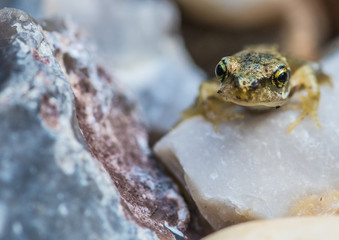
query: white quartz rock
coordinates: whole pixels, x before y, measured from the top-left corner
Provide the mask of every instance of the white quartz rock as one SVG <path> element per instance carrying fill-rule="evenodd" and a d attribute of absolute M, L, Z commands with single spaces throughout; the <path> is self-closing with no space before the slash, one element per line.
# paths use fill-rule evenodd
<path fill-rule="evenodd" d="M 321 87 L 321 97 L 318 114 L 322 128 L 318 128 L 312 118 L 308 117 L 290 133 L 286 132 L 288 125 L 296 119 L 299 113 L 295 110 L 287 110 L 279 109 L 264 113 L 245 113 L 245 118 L 231 121 L 219 126 L 219 132 L 215 132 L 212 125 L 200 117 L 195 117 L 183 122 L 159 141 L 154 148 L 156 154 L 187 188 L 202 214 L 215 229 L 219 229 L 229 224 L 251 219 L 262 219 L 288 216 L 294 205 L 311 194 L 325 194 L 328 190 L 339 190 L 339 150 L 338 146 L 339 132 L 339 113 L 338 109 L 339 95 L 338 76 L 336 72 L 339 59 L 339 51 L 323 61 L 325 72 L 333 76 L 334 89 L 327 86 Z"/>

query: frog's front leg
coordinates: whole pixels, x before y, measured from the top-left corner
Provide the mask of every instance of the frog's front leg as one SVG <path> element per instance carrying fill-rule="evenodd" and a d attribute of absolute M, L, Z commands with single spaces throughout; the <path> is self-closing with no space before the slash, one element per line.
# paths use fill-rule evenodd
<path fill-rule="evenodd" d="M 310 115 L 312 116 L 314 120 L 318 127 L 321 127 L 318 117 L 317 112 L 318 107 L 320 98 L 320 94 L 319 83 L 316 70 L 309 64 L 305 64 L 296 70 L 292 77 L 290 97 L 299 91 L 300 104 L 299 108 L 301 109 L 301 112 L 296 120 L 292 123 L 291 123 L 286 131 L 290 132 L 306 117 Z M 306 94 L 300 90 L 306 89 Z"/>
<path fill-rule="evenodd" d="M 216 131 L 218 128 L 218 123 L 238 118 L 243 118 L 243 115 L 234 113 L 234 110 L 236 106 L 235 104 L 224 101 L 218 93 L 219 85 L 218 81 L 206 81 L 201 84 L 199 91 L 199 95 L 197 99 L 195 104 L 184 112 L 183 111 L 182 118 L 186 119 L 196 115 L 201 115 L 207 120 L 212 123 Z"/>

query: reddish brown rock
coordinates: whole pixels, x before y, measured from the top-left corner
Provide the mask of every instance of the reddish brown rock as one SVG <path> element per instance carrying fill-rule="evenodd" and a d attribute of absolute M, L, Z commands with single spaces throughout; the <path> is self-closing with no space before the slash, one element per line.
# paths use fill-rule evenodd
<path fill-rule="evenodd" d="M 44 95 L 41 102 L 40 111 L 40 115 L 42 119 L 48 126 L 52 128 L 56 128 L 57 127 L 59 122 L 58 119 L 59 114 L 58 111 L 57 106 L 53 100 L 55 100 L 48 95 Z"/>
<path fill-rule="evenodd" d="M 118 86 L 118 82 L 103 68 L 95 64 L 92 58 L 74 29 L 68 29 L 67 38 L 53 31 L 48 32 L 49 40 L 58 39 L 58 41 L 52 43 L 56 46 L 55 54 L 71 85 L 75 95 L 77 117 L 83 134 L 91 154 L 103 164 L 121 194 L 122 203 L 129 218 L 157 233 L 160 238 L 171 239 L 176 231 L 179 236 L 185 232 L 189 221 L 189 214 L 185 202 L 178 193 L 177 186 L 168 178 L 150 153 L 148 146 L 147 133 L 141 121 L 136 102 L 126 94 L 123 86 Z"/>

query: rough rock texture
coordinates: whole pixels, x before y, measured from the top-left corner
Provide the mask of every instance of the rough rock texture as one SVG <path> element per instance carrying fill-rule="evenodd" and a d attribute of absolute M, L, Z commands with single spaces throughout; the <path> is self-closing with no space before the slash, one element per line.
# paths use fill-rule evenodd
<path fill-rule="evenodd" d="M 1 0 L 0 3 L 0 9 L 1 9 L 5 7 L 12 8 L 16 8 L 26 12 L 35 18 L 40 18 L 42 14 L 41 9 L 41 2 L 43 2 L 43 0 Z"/>
<path fill-rule="evenodd" d="M 176 186 L 170 181 L 148 155 L 147 138 L 144 128 L 140 123 L 133 101 L 128 98 L 104 69 L 96 65 L 91 54 L 82 43 L 78 33 L 72 28 L 67 30 L 65 23 L 57 21 L 46 21 L 41 24 L 51 32 L 44 32 L 36 21 L 23 12 L 13 9 L 0 10 L 0 133 L 0 228 L 0 239 L 171 239 L 183 237 L 189 216 L 183 199 L 177 194 Z"/>
<path fill-rule="evenodd" d="M 215 229 L 219 229 L 229 224 L 251 219 L 266 218 L 273 218 L 285 216 L 297 213 L 295 206 L 299 206 L 303 202 L 310 202 L 314 199 L 318 199 L 318 204 L 322 203 L 322 196 L 333 196 L 327 192 L 338 190 L 339 186 L 339 150 L 337 143 L 339 136 L 338 124 L 339 120 L 339 114 L 337 110 L 339 98 L 339 92 L 337 66 L 339 59 L 339 51 L 323 61 L 325 71 L 333 76 L 334 89 L 327 86 L 321 87 L 321 98 L 319 108 L 319 118 L 322 128 L 318 128 L 311 117 L 304 120 L 290 134 L 286 133 L 288 125 L 296 119 L 299 113 L 295 110 L 280 109 L 267 112 L 244 112 L 246 118 L 229 121 L 219 126 L 219 132 L 215 132 L 212 125 L 199 117 L 192 118 L 183 122 L 156 144 L 155 152 L 177 177 L 188 189 L 202 214 Z M 333 204 L 327 204 L 333 211 L 329 209 L 321 212 L 337 212 L 339 202 L 334 198 Z M 317 197 L 308 198 L 312 195 Z"/>
<path fill-rule="evenodd" d="M 195 66 L 185 48 L 182 38 L 178 33 L 179 29 L 179 13 L 174 4 L 167 0 L 160 1 L 156 0 L 145 1 L 125 0 L 43 0 L 43 10 L 48 15 L 69 16 L 77 22 L 97 43 L 99 52 L 104 55 L 107 63 L 114 67 L 114 74 L 122 81 L 128 84 L 129 88 L 136 93 L 146 118 L 148 127 L 152 130 L 166 131 L 179 119 L 179 113 L 194 101 L 199 84 L 204 78 L 202 72 Z"/>
<path fill-rule="evenodd" d="M 203 239 L 205 240 L 280 240 L 334 240 L 338 239 L 339 229 L 338 230 L 339 218 L 337 217 L 330 217 L 309 217 L 289 218 L 270 220 L 253 221 L 253 222 L 241 224 L 221 230 Z"/>
<path fill-rule="evenodd" d="M 166 177 L 154 160 L 150 156 L 145 128 L 140 122 L 140 115 L 138 111 L 136 102 L 130 97 L 123 93 L 124 86 L 118 87 L 117 83 L 105 69 L 94 64 L 91 55 L 86 52 L 85 44 L 82 44 L 75 29 L 69 29 L 67 38 L 53 31 L 53 24 L 48 23 L 42 25 L 52 33 L 48 34 L 50 40 L 55 47 L 56 56 L 70 83 L 75 95 L 77 115 L 81 129 L 92 155 L 102 163 L 115 183 L 121 195 L 123 203 L 131 218 L 155 231 L 160 231 L 164 236 L 169 232 L 164 226 L 176 228 L 185 231 L 189 216 L 186 206 L 183 200 L 177 193 L 176 187 L 168 177 Z"/>

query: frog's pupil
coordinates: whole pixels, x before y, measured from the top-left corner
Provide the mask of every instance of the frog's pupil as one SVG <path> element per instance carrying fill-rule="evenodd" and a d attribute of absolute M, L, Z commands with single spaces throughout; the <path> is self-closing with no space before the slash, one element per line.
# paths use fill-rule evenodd
<path fill-rule="evenodd" d="M 220 76 L 224 75 L 224 71 L 220 64 L 219 63 L 216 69 L 216 75 L 219 76 Z"/>
<path fill-rule="evenodd" d="M 278 81 L 283 82 L 283 83 L 286 82 L 287 78 L 287 74 L 288 73 L 284 72 L 280 74 L 278 78 Z"/>

